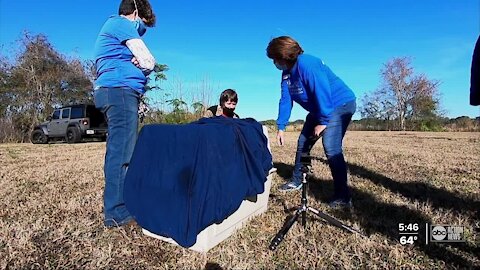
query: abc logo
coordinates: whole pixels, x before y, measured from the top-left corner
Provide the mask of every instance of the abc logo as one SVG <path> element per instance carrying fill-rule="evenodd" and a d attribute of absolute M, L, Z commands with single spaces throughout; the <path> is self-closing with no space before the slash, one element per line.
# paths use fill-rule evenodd
<path fill-rule="evenodd" d="M 434 239 L 440 241 L 440 240 L 444 240 L 446 237 L 447 233 L 446 229 L 442 226 L 435 226 L 431 231 L 431 235 L 433 238 Z"/>

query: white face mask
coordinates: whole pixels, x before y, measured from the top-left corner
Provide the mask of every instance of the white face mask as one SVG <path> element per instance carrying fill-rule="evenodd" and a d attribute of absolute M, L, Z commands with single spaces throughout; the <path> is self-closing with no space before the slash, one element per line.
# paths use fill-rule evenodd
<path fill-rule="evenodd" d="M 283 71 L 288 70 L 288 67 L 285 65 L 281 65 L 276 62 L 274 62 L 274 64 L 276 67 L 278 69 Z"/>

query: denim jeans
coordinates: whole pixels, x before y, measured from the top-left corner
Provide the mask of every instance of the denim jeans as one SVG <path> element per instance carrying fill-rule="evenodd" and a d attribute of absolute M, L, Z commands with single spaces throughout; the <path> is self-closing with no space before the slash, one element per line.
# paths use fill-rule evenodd
<path fill-rule="evenodd" d="M 104 201 L 104 221 L 105 225 L 110 227 L 124 224 L 130 221 L 132 218 L 125 206 L 123 194 L 124 194 L 124 181 L 129 162 L 132 156 L 137 137 L 138 125 L 138 117 L 139 93 L 130 88 L 120 88 L 100 88 L 94 91 L 95 106 L 103 112 L 107 119 L 108 127 L 108 136 L 106 146 L 106 151 L 104 169 L 105 178 Z"/>
<path fill-rule="evenodd" d="M 323 146 L 334 181 L 334 200 L 339 199 L 346 201 L 350 199 L 350 192 L 347 183 L 347 166 L 343 154 L 342 143 L 345 133 L 353 115 L 356 110 L 356 101 L 350 101 L 338 107 L 333 111 L 322 137 Z M 292 180 L 296 182 L 300 182 L 302 178 L 300 158 L 302 154 L 306 154 L 310 155 L 310 151 L 318 139 L 313 136 L 315 126 L 319 124 L 318 120 L 310 113 L 306 116 L 306 120 L 298 140 L 294 171 Z"/>

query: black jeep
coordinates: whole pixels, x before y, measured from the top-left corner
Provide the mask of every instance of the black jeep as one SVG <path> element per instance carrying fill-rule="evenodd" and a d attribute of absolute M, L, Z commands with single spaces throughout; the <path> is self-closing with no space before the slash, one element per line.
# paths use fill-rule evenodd
<path fill-rule="evenodd" d="M 47 121 L 35 127 L 31 134 L 31 141 L 35 144 L 44 144 L 52 140 L 64 139 L 68 143 L 75 143 L 79 142 L 84 138 L 99 138 L 103 141 L 106 141 L 107 131 L 107 123 L 102 112 L 96 109 L 94 105 L 80 104 L 78 105 L 67 106 L 55 110 L 52 115 L 47 118 Z"/>

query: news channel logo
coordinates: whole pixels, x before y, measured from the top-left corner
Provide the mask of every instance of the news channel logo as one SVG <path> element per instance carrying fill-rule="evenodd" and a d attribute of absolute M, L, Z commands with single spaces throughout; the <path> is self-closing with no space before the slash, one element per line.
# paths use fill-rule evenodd
<path fill-rule="evenodd" d="M 454 225 L 442 225 L 436 224 L 438 225 L 430 225 L 429 236 L 430 243 L 431 242 L 465 242 L 465 230 L 464 226 Z"/>

